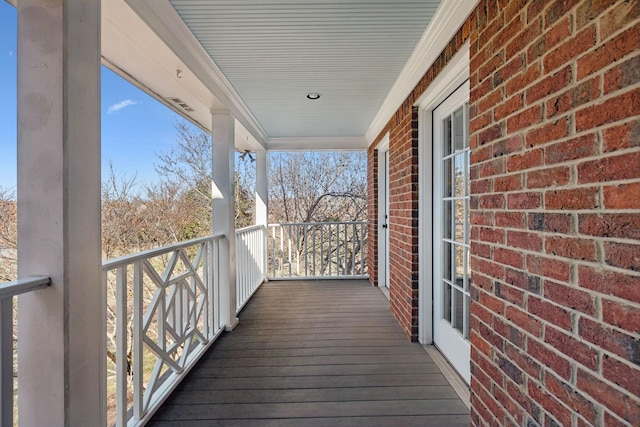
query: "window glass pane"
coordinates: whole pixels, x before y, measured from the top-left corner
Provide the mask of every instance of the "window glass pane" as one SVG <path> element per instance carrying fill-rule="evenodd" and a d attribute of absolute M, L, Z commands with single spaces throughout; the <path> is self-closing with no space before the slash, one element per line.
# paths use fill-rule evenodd
<path fill-rule="evenodd" d="M 465 248 L 464 251 L 465 274 L 465 291 L 469 291 L 471 273 L 470 262 L 470 250 L 467 248 Z"/>
<path fill-rule="evenodd" d="M 470 214 L 469 209 L 470 190 L 469 181 L 470 160 L 469 155 L 469 140 L 468 105 L 465 103 L 447 117 L 441 118 L 442 130 L 442 156 L 435 160 L 442 165 L 441 180 L 442 195 L 440 199 L 442 216 L 440 225 L 442 233 L 441 238 L 442 257 L 439 261 L 442 267 L 440 283 L 442 290 L 442 317 L 467 340 L 469 336 L 469 288 L 471 281 L 469 241 Z"/>
<path fill-rule="evenodd" d="M 469 137 L 470 133 L 469 128 L 470 121 L 469 120 L 469 104 L 468 102 L 464 104 L 464 113 L 465 138 L 464 145 L 465 143 L 465 148 L 469 148 Z"/>
<path fill-rule="evenodd" d="M 453 192 L 453 185 L 452 180 L 451 165 L 452 159 L 444 159 L 443 162 L 443 170 L 442 174 L 443 188 L 443 197 L 447 198 L 452 196 Z"/>
<path fill-rule="evenodd" d="M 449 284 L 443 283 L 443 308 L 442 312 L 443 314 L 443 318 L 449 322 L 452 320 L 451 314 L 451 295 L 452 289 Z"/>
<path fill-rule="evenodd" d="M 465 197 L 466 179 L 466 172 L 465 168 L 466 164 L 465 157 L 466 159 L 465 152 L 455 155 L 454 160 L 454 177 L 453 175 L 454 183 L 454 195 L 457 197 Z"/>
<path fill-rule="evenodd" d="M 464 319 L 465 323 L 464 328 L 464 332 L 463 334 L 464 338 L 469 339 L 470 323 L 470 297 L 466 295 L 464 297 L 464 307 L 465 317 Z"/>
<path fill-rule="evenodd" d="M 453 113 L 453 128 L 454 150 L 459 151 L 463 150 L 467 144 L 465 142 L 465 136 L 466 126 L 464 122 L 464 106 L 462 106 Z"/>
<path fill-rule="evenodd" d="M 465 314 L 464 305 L 464 297 L 463 293 L 455 288 L 453 288 L 453 295 L 452 293 L 453 301 L 453 308 L 452 321 L 453 327 L 463 334 L 464 330 L 464 318 Z"/>
<path fill-rule="evenodd" d="M 443 124 L 443 142 L 444 146 L 443 157 L 447 156 L 452 152 L 451 129 L 451 119 L 452 118 L 448 117 L 443 120 L 442 126 Z"/>
<path fill-rule="evenodd" d="M 452 223 L 451 219 L 452 201 L 446 200 L 442 202 L 443 204 L 443 212 L 442 229 L 443 239 L 452 239 Z"/>
<path fill-rule="evenodd" d="M 465 215 L 465 199 L 454 200 L 454 215 L 455 235 L 455 239 L 457 242 L 464 243 L 465 237 L 466 220 Z"/>
<path fill-rule="evenodd" d="M 464 286 L 464 253 L 466 249 L 464 246 L 458 245 L 454 245 L 454 251 L 455 273 L 455 280 L 454 284 L 462 289 Z"/>
<path fill-rule="evenodd" d="M 470 154 L 468 149 L 464 154 L 465 158 L 465 174 L 464 195 L 469 197 L 470 193 L 470 182 L 469 178 L 470 164 Z"/>
<path fill-rule="evenodd" d="M 469 198 L 466 198 L 464 202 L 465 208 L 464 220 L 465 224 L 465 237 L 464 241 L 467 245 L 470 244 L 470 217 L 469 202 Z"/>
<path fill-rule="evenodd" d="M 453 281 L 452 272 L 451 254 L 452 248 L 452 244 L 448 242 L 443 242 L 443 254 L 442 258 L 443 278 L 449 281 Z"/>

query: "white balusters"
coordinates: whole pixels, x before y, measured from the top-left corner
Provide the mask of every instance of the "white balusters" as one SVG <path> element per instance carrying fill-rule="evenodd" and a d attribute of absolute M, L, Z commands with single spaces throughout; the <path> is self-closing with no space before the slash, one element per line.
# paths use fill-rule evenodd
<path fill-rule="evenodd" d="M 103 285 L 110 290 L 107 294 L 108 313 L 110 317 L 106 332 L 113 335 L 108 350 L 113 357 L 108 362 L 109 369 L 115 376 L 114 388 L 109 390 L 109 401 L 115 401 L 115 409 L 111 404 L 109 419 L 119 426 L 144 424 L 221 332 L 219 309 L 219 285 L 216 274 L 218 247 L 221 236 L 210 236 L 111 260 L 103 264 Z"/>
<path fill-rule="evenodd" d="M 265 240 L 267 236 L 267 231 L 265 226 L 259 225 L 248 227 L 236 231 L 236 308 L 238 313 L 263 282 L 265 278 L 266 259 L 265 246 Z"/>
<path fill-rule="evenodd" d="M 367 277 L 366 256 L 367 222 L 320 222 L 312 223 L 270 224 L 271 231 L 268 235 L 269 259 L 269 277 L 274 279 L 301 278 L 336 278 L 340 277 L 357 278 Z"/>

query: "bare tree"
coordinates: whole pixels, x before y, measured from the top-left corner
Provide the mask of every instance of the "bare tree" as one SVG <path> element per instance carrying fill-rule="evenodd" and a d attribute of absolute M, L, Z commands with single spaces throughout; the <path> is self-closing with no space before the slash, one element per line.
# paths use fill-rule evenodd
<path fill-rule="evenodd" d="M 305 222 L 350 221 L 364 220 L 366 216 L 366 157 L 364 153 L 356 152 L 334 152 L 306 153 L 273 153 L 270 158 L 269 194 L 270 198 L 270 221 L 275 222 Z"/>
<path fill-rule="evenodd" d="M 284 268 L 293 259 L 304 264 L 306 273 L 307 265 L 319 266 L 315 274 L 324 274 L 325 270 L 333 268 L 346 274 L 357 271 L 365 272 L 364 248 L 366 240 L 362 227 L 336 224 L 351 221 L 364 221 L 366 217 L 366 154 L 356 152 L 335 152 L 307 153 L 275 153 L 270 156 L 269 208 L 271 223 L 314 223 L 307 225 L 287 226 L 285 234 L 271 236 L 273 248 L 294 246 L 295 255 L 270 252 L 269 256 L 282 259 L 283 264 L 278 268 Z"/>
<path fill-rule="evenodd" d="M 207 216 L 210 221 L 212 200 L 211 193 L 212 172 L 211 165 L 211 140 L 209 135 L 198 128 L 185 121 L 176 122 L 177 139 L 177 145 L 167 153 L 157 153 L 159 162 L 155 166 L 162 184 L 173 186 L 183 195 L 187 194 L 194 210 L 193 213 L 196 217 Z M 255 168 L 248 158 L 239 159 L 240 155 L 236 155 L 237 170 L 234 183 L 236 204 L 235 209 L 236 229 L 253 224 L 254 186 L 255 178 Z"/>
<path fill-rule="evenodd" d="M 17 279 L 17 206 L 14 192 L 10 190 L 0 186 L 0 282 L 11 281 Z"/>

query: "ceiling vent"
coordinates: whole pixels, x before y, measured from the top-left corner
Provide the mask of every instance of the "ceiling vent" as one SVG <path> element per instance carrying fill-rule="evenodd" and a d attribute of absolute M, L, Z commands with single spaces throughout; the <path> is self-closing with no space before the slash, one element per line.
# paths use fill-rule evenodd
<path fill-rule="evenodd" d="M 175 97 L 169 97 L 171 98 L 167 98 L 167 99 L 187 112 L 191 112 L 196 111 L 184 101 L 182 99 Z"/>

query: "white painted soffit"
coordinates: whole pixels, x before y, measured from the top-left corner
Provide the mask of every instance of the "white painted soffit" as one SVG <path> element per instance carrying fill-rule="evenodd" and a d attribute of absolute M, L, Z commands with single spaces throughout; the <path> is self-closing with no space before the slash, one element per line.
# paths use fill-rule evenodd
<path fill-rule="evenodd" d="M 211 116 L 209 112 L 213 109 L 219 109 L 224 107 L 191 72 L 187 71 L 184 65 L 170 49 L 146 26 L 135 12 L 129 8 L 127 4 L 120 0 L 104 0 L 102 4 L 102 45 L 101 50 L 103 64 L 122 77 L 174 111 L 205 130 L 210 130 Z"/>
<path fill-rule="evenodd" d="M 207 0 L 168 0 L 204 49 L 241 96 L 271 138 L 291 138 L 292 142 L 302 138 L 363 137 L 375 114 L 406 62 L 438 7 L 440 0 Z M 321 99 L 310 101 L 305 95 L 314 92 L 321 93 Z"/>
<path fill-rule="evenodd" d="M 269 138 L 268 145 L 270 151 L 338 151 L 367 150 L 367 140 L 363 137 L 307 137 L 303 138 Z"/>
<path fill-rule="evenodd" d="M 292 149 L 306 149 L 317 146 L 321 141 L 345 149 L 363 149 L 362 139 L 373 117 L 441 0 L 346 0 L 248 0 L 241 2 L 226 0 L 196 1 L 166 0 L 126 0 L 151 28 L 195 71 L 195 66 L 204 64 L 210 81 L 224 82 L 226 99 L 216 93 L 223 102 L 236 101 L 245 106 L 245 117 L 258 110 L 256 125 L 266 130 L 264 123 L 287 123 L 270 132 L 266 131 L 268 148 L 273 149 L 270 145 L 292 144 Z M 236 92 L 231 84 L 238 82 L 253 86 L 257 98 L 234 96 L 243 94 L 242 90 Z M 236 74 L 229 73 L 208 52 L 223 52 Z M 313 82 L 323 80 L 326 86 L 300 87 L 295 85 L 306 79 Z M 322 92 L 321 102 L 308 101 L 303 95 L 313 91 Z M 260 57 L 266 48 L 271 48 L 273 56 Z M 292 38 L 290 33 L 306 35 L 305 39 Z M 199 39 L 194 35 L 192 26 L 201 30 Z M 267 75 L 268 79 L 257 84 L 253 80 Z M 293 66 L 295 72 L 287 77 L 285 71 Z M 242 24 L 247 31 L 238 31 L 235 26 Z M 238 118 L 250 130 L 249 121 Z M 215 49 L 206 44 L 207 40 L 215 45 Z"/>
<path fill-rule="evenodd" d="M 266 149 L 267 134 L 221 71 L 210 58 L 174 9 L 167 0 L 102 0 L 106 1 L 125 1 L 136 13 L 162 40 L 178 57 L 188 70 L 201 81 L 206 88 L 251 135 L 262 147 Z"/>
<path fill-rule="evenodd" d="M 419 42 L 396 81 L 392 87 L 366 132 L 365 136 L 369 146 L 374 142 L 392 117 L 450 41 L 464 23 L 467 18 L 474 9 L 479 0 L 444 0 L 440 5 L 430 22 Z"/>

